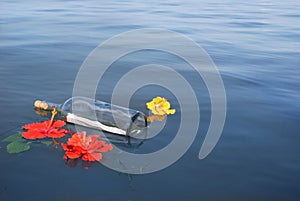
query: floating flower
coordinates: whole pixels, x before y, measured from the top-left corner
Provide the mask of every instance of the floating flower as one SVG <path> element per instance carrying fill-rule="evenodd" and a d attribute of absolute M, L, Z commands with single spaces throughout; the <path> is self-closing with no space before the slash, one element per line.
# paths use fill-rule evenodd
<path fill-rule="evenodd" d="M 48 137 L 55 138 L 60 138 L 66 135 L 66 134 L 70 132 L 64 129 L 60 129 L 65 125 L 65 122 L 60 120 L 55 120 L 51 123 L 50 119 L 41 123 L 34 123 L 23 126 L 23 129 L 27 129 L 28 130 L 22 133 L 22 137 L 33 140 L 35 139 L 39 139 Z M 50 127 L 48 126 L 51 124 L 52 124 Z"/>
<path fill-rule="evenodd" d="M 66 159 L 74 159 L 82 157 L 82 160 L 87 161 L 100 161 L 102 158 L 102 154 L 103 152 L 107 152 L 113 149 L 113 147 L 111 144 L 107 144 L 103 141 L 102 140 L 98 140 L 99 136 L 100 135 L 94 135 L 86 136 L 86 132 L 78 132 L 80 133 L 75 133 L 70 139 L 69 137 L 67 144 L 62 143 L 62 148 L 66 151 L 64 157 Z"/>
<path fill-rule="evenodd" d="M 156 98 L 153 98 L 153 100 L 147 103 L 146 104 L 147 107 L 153 114 L 158 115 L 166 115 L 173 114 L 177 111 L 174 109 L 170 109 L 170 104 L 167 100 L 166 98 L 161 97 L 157 96 Z"/>
<path fill-rule="evenodd" d="M 54 108 L 52 112 L 52 115 L 51 120 L 48 120 L 41 123 L 36 123 L 28 124 L 22 127 L 22 128 L 28 130 L 22 133 L 22 137 L 33 140 L 35 139 L 39 139 L 48 137 L 53 138 L 60 138 L 64 136 L 68 133 L 70 132 L 65 129 L 60 128 L 64 126 L 65 126 L 66 123 L 64 121 L 58 120 L 54 120 L 54 117 L 57 113 L 56 109 Z"/>

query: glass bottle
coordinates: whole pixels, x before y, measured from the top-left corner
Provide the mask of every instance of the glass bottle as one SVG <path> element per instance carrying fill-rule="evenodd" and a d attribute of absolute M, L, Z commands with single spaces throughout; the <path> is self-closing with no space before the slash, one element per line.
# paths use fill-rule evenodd
<path fill-rule="evenodd" d="M 35 107 L 44 110 L 51 110 L 53 106 L 58 110 L 67 122 L 95 129 L 102 130 L 112 133 L 134 137 L 140 135 L 147 126 L 147 118 L 142 112 L 135 110 L 111 104 L 97 100 L 92 99 L 85 97 L 81 97 L 72 97 L 67 100 L 62 104 L 57 104 L 46 101 L 37 100 L 34 104 Z"/>

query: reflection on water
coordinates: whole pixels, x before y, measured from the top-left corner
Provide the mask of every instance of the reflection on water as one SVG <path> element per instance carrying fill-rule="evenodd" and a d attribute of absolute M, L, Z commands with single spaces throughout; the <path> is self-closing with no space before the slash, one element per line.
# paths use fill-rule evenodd
<path fill-rule="evenodd" d="M 28 152 L 17 155 L 10 155 L 5 152 L 5 144 L 0 144 L 0 200 L 48 200 L 245 200 L 297 200 L 299 196 L 300 138 L 299 133 L 300 107 L 299 80 L 300 36 L 299 18 L 300 6 L 298 1 L 278 1 L 256 0 L 249 2 L 240 2 L 229 0 L 218 2 L 189 0 L 184 2 L 176 0 L 165 2 L 155 0 L 146 2 L 132 0 L 124 1 L 99 2 L 94 0 L 36 1 L 2 0 L 0 4 L 0 81 L 1 139 L 20 130 L 22 124 L 45 120 L 42 116 L 35 114 L 31 104 L 38 98 L 60 103 L 72 95 L 73 84 L 80 66 L 88 54 L 100 43 L 117 34 L 137 28 L 165 28 L 184 34 L 198 43 L 208 52 L 220 71 L 225 85 L 228 103 L 226 124 L 221 139 L 212 153 L 205 160 L 198 160 L 197 155 L 210 121 L 210 101 L 208 91 L 197 75 L 180 59 L 168 54 L 147 51 L 135 53 L 117 61 L 99 84 L 101 90 L 97 91 L 97 99 L 110 102 L 111 92 L 116 82 L 125 71 L 143 64 L 158 63 L 175 69 L 188 79 L 197 95 L 201 112 L 201 121 L 197 138 L 187 153 L 177 162 L 165 170 L 148 175 L 132 176 L 134 188 L 129 181 L 127 175 L 119 174 L 101 165 L 94 165 L 86 171 L 80 168 L 66 168 L 63 159 L 63 153 L 48 147 L 33 148 Z M 148 153 L 162 149 L 174 139 L 180 117 L 180 108 L 175 96 L 171 92 L 156 86 L 148 86 L 136 92 L 130 103 L 133 109 L 145 111 L 145 102 L 157 95 L 167 96 L 178 112 L 169 118 L 164 129 L 161 133 L 137 146 L 115 145 L 135 153 Z"/>

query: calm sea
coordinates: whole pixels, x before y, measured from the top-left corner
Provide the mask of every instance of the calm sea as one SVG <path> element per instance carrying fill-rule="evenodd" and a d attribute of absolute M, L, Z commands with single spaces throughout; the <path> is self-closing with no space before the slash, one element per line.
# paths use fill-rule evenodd
<path fill-rule="evenodd" d="M 144 64 L 157 63 L 171 67 L 181 72 L 190 82 L 198 99 L 201 113 L 198 135 L 189 150 L 174 164 L 160 171 L 144 175 L 131 175 L 114 171 L 102 165 L 94 165 L 86 171 L 80 167 L 70 168 L 64 164 L 62 151 L 47 146 L 33 147 L 30 151 L 19 154 L 11 155 L 6 152 L 4 141 L 0 145 L 0 201 L 13 201 L 28 200 L 32 201 L 121 200 L 127 201 L 150 200 L 187 200 L 191 201 L 208 200 L 291 201 L 300 199 L 300 27 L 300 2 L 295 0 L 280 1 L 272 0 L 237 1 L 231 0 L 219 1 L 197 0 L 144 1 L 128 0 L 99 1 L 93 0 L 29 1 L 0 0 L 0 25 L 0 140 L 20 130 L 22 125 L 45 119 L 35 113 L 32 106 L 33 101 L 38 98 L 61 103 L 72 95 L 74 81 L 82 63 L 92 50 L 109 38 L 127 31 L 146 28 L 159 28 L 174 31 L 183 34 L 196 42 L 209 54 L 222 76 L 227 96 L 227 117 L 222 135 L 214 150 L 203 160 L 198 160 L 198 154 L 209 125 L 211 112 L 208 92 L 200 77 L 190 69 L 186 69 L 182 61 L 173 55 L 152 51 L 138 52 L 115 62 L 98 88 L 97 99 L 110 101 L 112 89 L 119 77 L 128 69 Z M 131 101 L 131 107 L 146 112 L 144 103 L 157 95 L 165 95 L 179 112 L 167 119 L 165 131 L 151 140 L 147 140 L 140 146 L 132 148 L 134 152 L 151 152 L 159 150 L 168 145 L 174 138 L 180 119 L 180 106 L 175 96 L 169 91 L 158 86 L 149 86 L 136 92 Z"/>

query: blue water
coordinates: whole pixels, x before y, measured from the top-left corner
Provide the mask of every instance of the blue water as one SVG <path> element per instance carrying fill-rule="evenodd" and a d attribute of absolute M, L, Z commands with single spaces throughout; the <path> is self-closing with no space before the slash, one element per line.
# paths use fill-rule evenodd
<path fill-rule="evenodd" d="M 220 2 L 216 1 L 193 0 L 183 1 L 118 1 L 102 2 L 93 0 L 31 1 L 0 0 L 0 109 L 1 113 L 0 129 L 0 140 L 19 130 L 24 123 L 45 120 L 34 112 L 32 104 L 36 97 L 59 103 L 71 96 L 76 75 L 83 61 L 93 49 L 106 40 L 125 31 L 144 28 L 159 28 L 168 29 L 186 35 L 203 47 L 213 60 L 220 72 L 225 86 L 227 98 L 227 112 L 226 123 L 220 140 L 211 154 L 203 160 L 198 160 L 198 153 L 209 124 L 210 114 L 210 104 L 204 84 L 192 80 L 199 80 L 191 70 L 182 72 L 188 77 L 198 97 L 201 110 L 201 122 L 197 137 L 187 153 L 178 161 L 164 170 L 145 175 L 128 175 L 111 170 L 101 165 L 94 165 L 86 171 L 82 167 L 68 168 L 62 159 L 63 153 L 51 147 L 33 147 L 30 151 L 14 155 L 8 154 L 5 149 L 6 143 L 0 142 L 0 201 L 39 200 L 86 200 L 228 200 L 299 200 L 300 192 L 300 71 L 300 2 L 295 0 L 282 1 L 256 0 L 249 2 L 228 0 Z M 148 54 L 138 53 L 127 59 L 121 60 L 112 67 L 110 75 L 120 76 L 117 65 L 134 66 L 157 61 L 168 66 L 180 66 L 172 56 L 154 52 Z M 169 118 L 164 133 L 138 147 L 138 151 L 149 152 L 161 149 L 173 140 L 180 114 L 180 112 Z M 151 87 L 136 93 L 130 104 L 136 109 L 145 110 L 144 103 L 158 93 L 165 93 L 175 108 L 179 109 L 179 104 L 174 96 L 169 92 L 156 87 Z M 114 77 L 108 76 L 100 86 L 106 89 L 97 91 L 100 100 L 110 101 Z"/>

